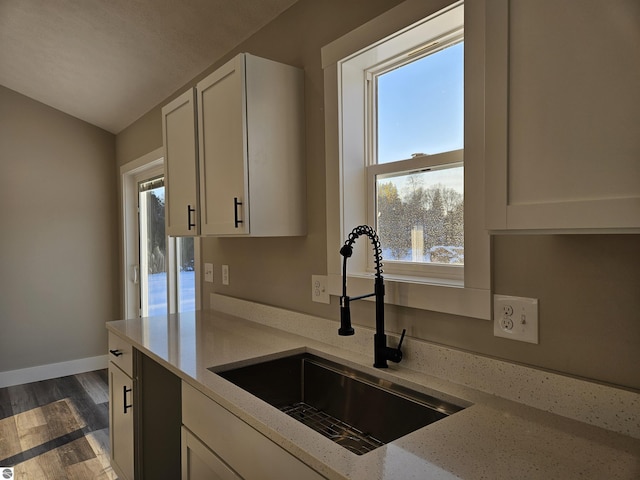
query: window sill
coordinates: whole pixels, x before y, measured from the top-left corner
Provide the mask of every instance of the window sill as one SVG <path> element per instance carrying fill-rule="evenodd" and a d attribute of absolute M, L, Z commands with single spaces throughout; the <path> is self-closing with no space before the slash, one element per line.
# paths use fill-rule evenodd
<path fill-rule="evenodd" d="M 430 310 L 450 314 L 487 320 L 491 320 L 491 290 L 464 287 L 461 282 L 451 281 L 446 284 L 429 283 L 429 279 L 424 278 L 394 275 L 384 275 L 385 283 L 385 303 L 400 306 L 424 310 Z M 348 292 L 350 296 L 364 295 L 373 291 L 373 276 L 369 274 L 349 274 L 348 279 Z M 342 275 L 329 274 L 329 294 L 338 296 L 342 295 Z"/>

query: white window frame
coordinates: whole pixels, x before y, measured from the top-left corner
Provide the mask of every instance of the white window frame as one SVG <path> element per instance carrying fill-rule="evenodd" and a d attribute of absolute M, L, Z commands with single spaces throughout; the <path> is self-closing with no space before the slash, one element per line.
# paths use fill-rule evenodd
<path fill-rule="evenodd" d="M 124 318 L 136 318 L 140 316 L 140 302 L 138 290 L 139 274 L 135 271 L 139 266 L 138 223 L 138 215 L 137 208 L 139 191 L 138 184 L 140 179 L 164 173 L 164 149 L 161 147 L 120 167 L 121 215 L 122 226 L 121 249 L 122 254 L 121 277 L 123 297 L 123 312 Z M 174 262 L 168 262 L 167 282 L 168 294 L 168 313 L 176 313 L 178 308 L 177 277 L 178 273 Z M 194 241 L 195 291 L 195 305 L 197 310 L 201 310 L 201 286 L 198 268 L 200 260 L 200 238 L 196 237 Z M 167 258 L 176 259 L 176 237 L 167 237 Z"/>
<path fill-rule="evenodd" d="M 383 53 L 377 47 L 352 56 L 344 62 L 363 69 L 366 81 L 365 88 L 366 99 L 365 112 L 365 153 L 364 158 L 367 177 L 367 223 L 375 228 L 376 224 L 377 202 L 376 175 L 383 175 L 409 173 L 430 168 L 464 165 L 464 149 L 449 151 L 379 164 L 377 160 L 377 77 L 399 67 L 404 66 L 463 41 L 464 33 L 462 5 L 460 5 L 459 13 L 452 9 L 427 22 L 416 25 L 405 33 L 384 41 L 385 48 Z M 464 267 L 460 265 L 387 261 L 384 269 L 387 274 L 393 274 L 428 278 L 431 282 L 462 286 L 464 279 Z M 373 256 L 368 256 L 367 270 L 373 273 L 374 267 Z M 415 37 L 422 44 L 414 49 Z M 407 43 L 411 49 L 407 51 Z"/>
<path fill-rule="evenodd" d="M 392 304 L 490 320 L 491 315 L 490 266 L 490 238 L 484 226 L 484 1 L 473 1 L 461 8 L 463 1 L 455 2 L 443 10 L 441 2 L 433 1 L 408 0 L 323 48 L 322 59 L 325 77 L 325 137 L 327 184 L 327 265 L 330 294 L 341 295 L 341 260 L 339 249 L 354 226 L 372 222 L 369 205 L 372 195 L 366 161 L 371 140 L 367 129 L 368 107 L 366 81 L 367 73 L 372 67 L 394 58 L 402 51 L 410 52 L 425 45 L 426 39 L 444 35 L 455 30 L 454 26 L 464 23 L 465 51 L 465 145 L 464 156 L 465 178 L 465 260 L 463 279 L 384 272 L 386 291 L 385 301 Z M 348 263 L 349 295 L 366 294 L 371 290 L 371 274 L 368 269 L 368 259 L 372 256 L 370 246 L 363 240 Z"/>

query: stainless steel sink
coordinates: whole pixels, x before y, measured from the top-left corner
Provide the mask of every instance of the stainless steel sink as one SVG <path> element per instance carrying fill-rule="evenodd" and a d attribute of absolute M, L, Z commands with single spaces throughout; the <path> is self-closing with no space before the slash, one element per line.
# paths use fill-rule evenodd
<path fill-rule="evenodd" d="M 388 381 L 327 360 L 311 354 L 305 353 L 226 370 L 217 366 L 209 369 L 214 372 L 357 454 L 365 453 L 465 408 L 403 387 Z"/>

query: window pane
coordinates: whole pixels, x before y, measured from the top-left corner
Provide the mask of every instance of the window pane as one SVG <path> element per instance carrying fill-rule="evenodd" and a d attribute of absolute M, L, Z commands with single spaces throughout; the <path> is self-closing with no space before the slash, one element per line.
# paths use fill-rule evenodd
<path fill-rule="evenodd" d="M 195 276 L 194 253 L 194 237 L 177 237 L 178 279 L 178 312 L 195 311 Z"/>
<path fill-rule="evenodd" d="M 463 166 L 458 165 L 451 167 L 391 175 L 377 175 L 376 180 L 377 202 L 377 223 L 376 228 L 382 244 L 384 259 L 407 262 L 461 265 L 464 263 L 464 245 Z"/>
<path fill-rule="evenodd" d="M 463 41 L 388 72 L 377 77 L 377 163 L 384 163 L 410 158 L 417 153 L 426 154 L 436 154 L 463 148 Z"/>

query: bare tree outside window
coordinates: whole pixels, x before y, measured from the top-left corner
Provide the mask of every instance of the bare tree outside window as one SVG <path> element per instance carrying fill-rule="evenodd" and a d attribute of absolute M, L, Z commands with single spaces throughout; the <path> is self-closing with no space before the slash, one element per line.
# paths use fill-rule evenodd
<path fill-rule="evenodd" d="M 464 264 L 464 212 L 463 195 L 460 191 L 441 183 L 429 183 L 428 172 L 396 177 L 392 179 L 377 179 L 377 228 L 383 247 L 384 259 L 411 262 L 421 262 L 451 264 Z M 457 167 L 449 170 L 457 170 L 462 184 L 462 167 Z M 400 189 L 398 184 L 405 184 Z"/>

